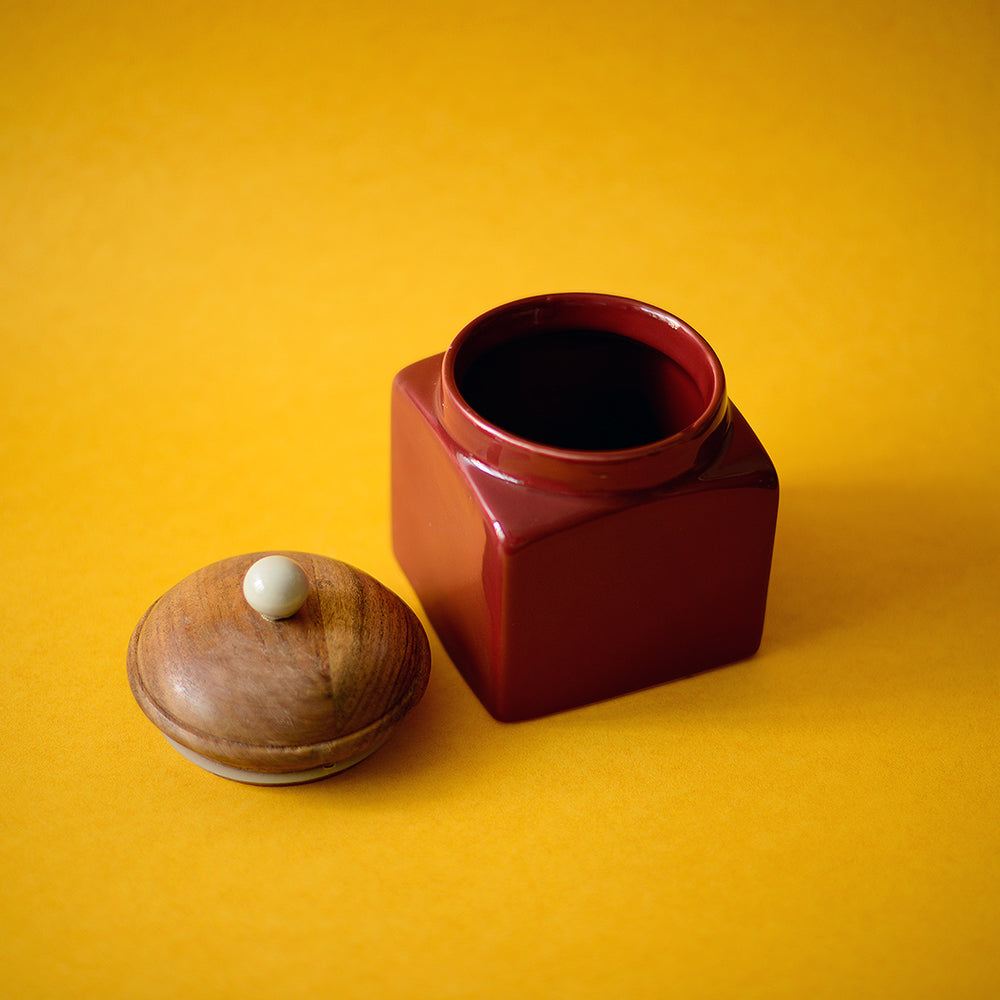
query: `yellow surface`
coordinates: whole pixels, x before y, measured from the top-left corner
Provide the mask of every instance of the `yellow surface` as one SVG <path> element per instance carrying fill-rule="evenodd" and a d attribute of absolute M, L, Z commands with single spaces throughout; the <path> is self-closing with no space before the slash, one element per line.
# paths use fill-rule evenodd
<path fill-rule="evenodd" d="M 241 998 L 988 998 L 1000 993 L 1000 751 L 997 339 L 998 323 L 998 5 L 994 2 L 508 2 L 501 3 L 4 3 L 0 12 L 1 743 L 0 991 L 5 998 Z M 470 318 L 511 298 L 552 290 L 595 290 L 639 297 L 682 315 L 717 348 L 736 401 L 775 458 L 784 487 L 765 639 L 756 659 L 697 678 L 534 723 L 502 726 L 482 711 L 436 643 L 430 690 L 392 742 L 359 768 L 322 784 L 281 790 L 244 787 L 201 772 L 174 752 L 133 704 L 123 655 L 132 626 L 155 597 L 199 565 L 251 549 L 286 547 L 328 553 L 364 568 L 413 602 L 388 543 L 388 389 L 399 367 L 441 350 Z"/>

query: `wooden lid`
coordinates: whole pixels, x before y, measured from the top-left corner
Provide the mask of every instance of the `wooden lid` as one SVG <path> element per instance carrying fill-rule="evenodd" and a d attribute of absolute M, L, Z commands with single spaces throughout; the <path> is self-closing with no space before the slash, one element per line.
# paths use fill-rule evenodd
<path fill-rule="evenodd" d="M 183 754 L 217 773 L 255 783 L 285 783 L 322 777 L 351 765 L 378 748 L 423 694 L 429 677 L 430 655 L 426 634 L 416 616 L 399 598 L 367 574 L 330 558 L 294 552 L 259 553 L 234 557 L 203 568 L 184 579 L 151 606 L 135 628 L 127 654 L 130 686 L 142 710 Z M 284 555 L 300 565 L 310 582 L 304 605 L 290 617 L 273 622 L 250 607 L 242 585 L 248 570 L 263 556 Z"/>

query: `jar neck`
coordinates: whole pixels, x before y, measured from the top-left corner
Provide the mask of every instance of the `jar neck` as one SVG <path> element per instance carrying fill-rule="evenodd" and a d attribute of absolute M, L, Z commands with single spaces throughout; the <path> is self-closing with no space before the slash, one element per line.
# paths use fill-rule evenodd
<path fill-rule="evenodd" d="M 731 421 L 723 371 L 714 351 L 690 326 L 667 312 L 631 299 L 588 293 L 571 293 L 525 298 L 485 313 L 461 331 L 443 356 L 439 401 L 441 424 L 460 449 L 494 473 L 522 482 L 585 491 L 636 490 L 662 485 L 706 466 L 721 447 Z"/>

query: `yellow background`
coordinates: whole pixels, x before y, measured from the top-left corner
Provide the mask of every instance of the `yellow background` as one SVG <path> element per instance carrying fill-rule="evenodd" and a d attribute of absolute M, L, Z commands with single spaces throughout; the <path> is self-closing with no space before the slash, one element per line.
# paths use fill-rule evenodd
<path fill-rule="evenodd" d="M 7 3 L 0 9 L 1 744 L 0 990 L 6 998 L 842 998 L 987 998 L 1000 992 L 998 566 L 998 9 L 996 2 L 616 2 Z M 440 350 L 478 313 L 523 295 L 572 289 L 638 296 L 683 316 L 717 349 L 734 398 L 774 458 L 783 488 L 765 639 L 756 659 L 703 676 L 537 722 L 504 726 L 488 718 L 436 643 L 429 692 L 389 745 L 360 767 L 321 784 L 285 789 L 248 788 L 201 772 L 173 751 L 134 705 L 123 670 L 128 635 L 147 605 L 204 563 L 249 550 L 283 547 L 327 553 L 364 568 L 414 603 L 388 542 L 388 395 L 396 370 Z"/>

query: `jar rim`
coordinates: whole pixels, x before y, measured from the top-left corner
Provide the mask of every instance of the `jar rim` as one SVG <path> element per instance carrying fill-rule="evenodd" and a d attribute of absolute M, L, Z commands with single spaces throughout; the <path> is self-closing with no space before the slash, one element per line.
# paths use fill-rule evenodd
<path fill-rule="evenodd" d="M 690 325 L 667 311 L 640 301 L 613 295 L 574 292 L 532 296 L 501 305 L 476 318 L 461 330 L 443 355 L 439 401 L 441 423 L 456 443 L 490 471 L 519 480 L 546 480 L 581 488 L 632 489 L 667 482 L 703 464 L 703 458 L 729 426 L 729 409 L 723 368 L 713 349 Z M 648 345 L 681 368 L 696 385 L 703 403 L 697 416 L 675 432 L 638 445 L 610 450 L 586 450 L 547 444 L 523 437 L 488 420 L 469 403 L 459 386 L 469 363 L 494 347 L 536 333 L 567 330 L 604 332 Z"/>

